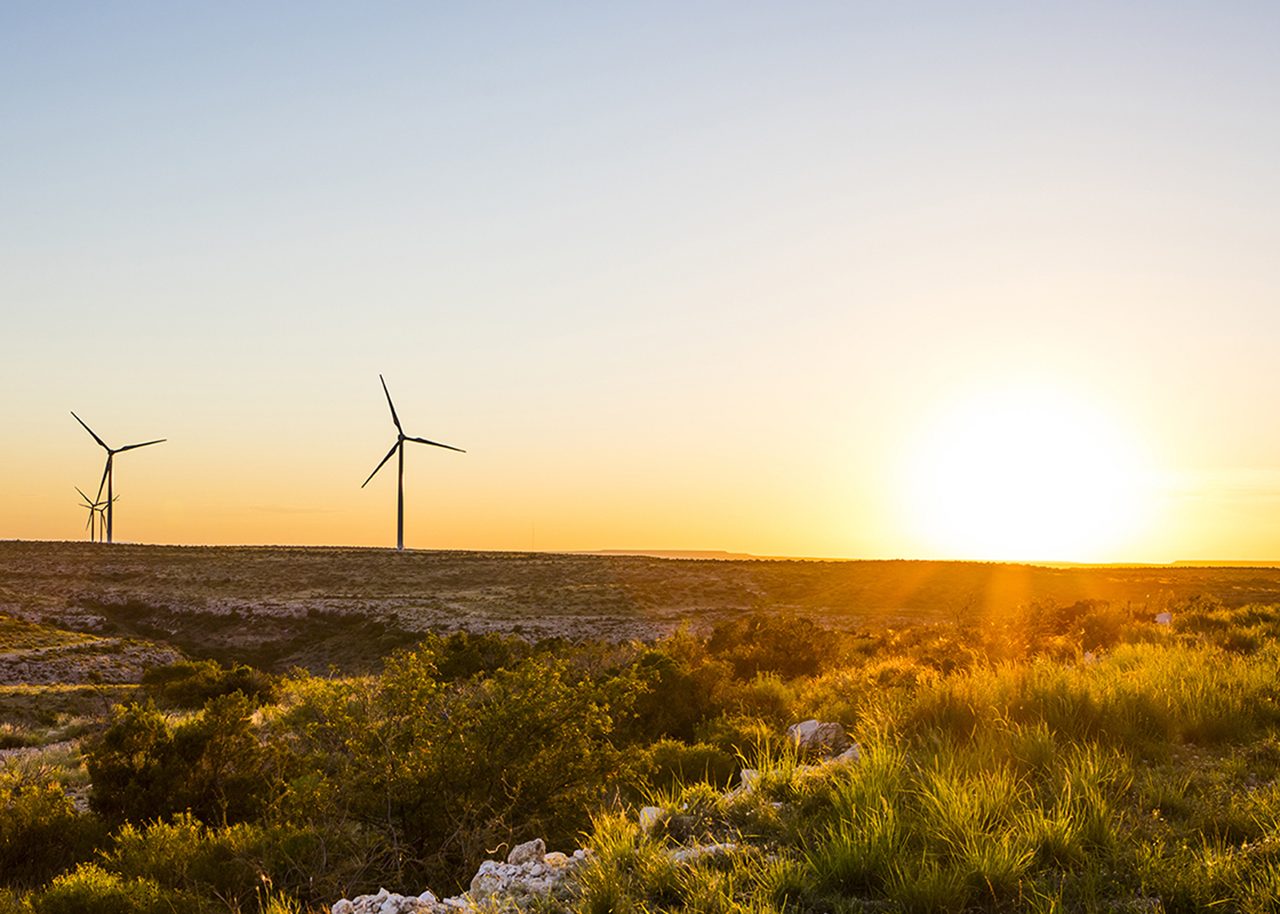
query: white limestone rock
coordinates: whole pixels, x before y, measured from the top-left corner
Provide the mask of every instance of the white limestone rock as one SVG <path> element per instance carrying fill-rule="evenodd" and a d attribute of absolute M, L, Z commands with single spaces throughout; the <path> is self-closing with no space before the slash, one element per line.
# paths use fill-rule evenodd
<path fill-rule="evenodd" d="M 789 726 L 787 734 L 801 752 L 816 753 L 831 755 L 841 752 L 849 746 L 849 740 L 843 728 L 838 723 L 818 721 L 814 718 Z"/>
<path fill-rule="evenodd" d="M 483 862 L 471 882 L 467 898 L 470 903 L 489 903 L 501 907 L 512 905 L 518 908 L 537 900 L 564 894 L 573 871 L 586 859 L 585 851 L 577 850 L 572 857 L 558 852 L 547 853 L 541 838 L 513 848 L 506 862 L 488 860 Z"/>
<path fill-rule="evenodd" d="M 842 752 L 830 759 L 829 763 L 835 765 L 848 764 L 852 764 L 860 761 L 860 747 L 858 743 L 853 743 Z"/>
<path fill-rule="evenodd" d="M 331 907 L 331 914 L 438 914 L 439 908 L 435 896 L 427 891 L 420 896 L 403 896 L 381 888 L 377 894 L 358 896 L 354 899 L 341 899 Z"/>
<path fill-rule="evenodd" d="M 653 830 L 663 819 L 663 808 L 654 806 L 645 806 L 639 811 L 638 824 L 642 831 L 649 832 Z"/>
<path fill-rule="evenodd" d="M 546 853 L 545 842 L 540 837 L 515 846 L 508 855 L 507 862 L 516 865 L 522 865 L 526 863 L 542 860 Z"/>
<path fill-rule="evenodd" d="M 688 865 L 708 860 L 714 860 L 727 857 L 737 850 L 737 845 L 730 842 L 674 848 L 668 852 L 671 860 L 679 864 Z"/>

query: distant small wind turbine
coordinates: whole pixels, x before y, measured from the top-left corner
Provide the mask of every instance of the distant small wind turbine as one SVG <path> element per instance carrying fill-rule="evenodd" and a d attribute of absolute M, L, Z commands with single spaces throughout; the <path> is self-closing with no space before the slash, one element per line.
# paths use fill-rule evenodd
<path fill-rule="evenodd" d="M 107 453 L 106 462 L 102 479 L 97 495 L 97 499 L 101 500 L 103 485 L 107 490 L 107 496 L 105 510 L 106 543 L 113 543 L 113 504 L 115 499 L 113 495 L 113 460 L 115 455 L 122 452 L 163 442 L 168 439 L 157 439 L 136 444 L 132 444 L 117 448 L 111 448 L 77 415 L 71 410 L 72 415 Z"/>
<path fill-rule="evenodd" d="M 89 513 L 85 528 L 91 532 L 90 541 L 95 543 L 97 539 L 96 528 L 96 521 L 101 503 L 90 499 L 84 492 L 77 487 L 75 487 L 83 500 L 82 507 L 87 508 Z"/>
<path fill-rule="evenodd" d="M 380 373 L 380 378 L 397 432 L 396 442 L 361 486 L 365 487 L 392 456 L 398 454 L 398 490 L 397 513 L 397 550 L 403 551 L 404 545 L 404 488 L 403 484 L 404 468 L 404 450 L 403 446 L 406 441 L 421 443 L 464 453 L 465 450 L 423 438 L 414 437 L 405 435 L 384 379 Z"/>
<path fill-rule="evenodd" d="M 89 516 L 85 526 L 91 533 L 91 542 L 97 542 L 99 529 L 97 521 L 101 523 L 101 531 L 105 536 L 107 502 L 103 500 L 92 501 L 80 488 L 75 487 L 83 500 L 82 507 L 89 509 Z M 118 501 L 120 496 L 115 496 L 114 501 Z"/>

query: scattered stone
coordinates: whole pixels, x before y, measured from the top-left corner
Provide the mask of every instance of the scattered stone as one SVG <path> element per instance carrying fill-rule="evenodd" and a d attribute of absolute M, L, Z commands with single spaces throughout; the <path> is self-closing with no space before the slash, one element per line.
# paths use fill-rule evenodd
<path fill-rule="evenodd" d="M 381 888 L 378 893 L 338 901 L 331 907 L 331 914 L 474 914 L 495 909 L 516 910 L 537 906 L 549 899 L 562 899 L 567 897 L 571 873 L 588 858 L 587 852 L 578 848 L 571 856 L 558 852 L 546 853 L 543 839 L 536 839 L 513 847 L 506 862 L 487 860 L 481 864 L 470 884 L 470 890 L 463 895 L 440 899 L 428 890 L 417 896 L 402 896 Z"/>
<path fill-rule="evenodd" d="M 515 846 L 508 855 L 507 862 L 511 864 L 520 865 L 536 861 L 542 861 L 546 853 L 545 842 L 540 837 Z"/>
<path fill-rule="evenodd" d="M 680 847 L 672 849 L 668 852 L 670 859 L 677 863 L 687 865 L 710 860 L 718 860 L 727 857 L 737 850 L 737 845 L 729 842 L 704 845 L 698 845 L 690 847 Z"/>
<path fill-rule="evenodd" d="M 568 878 L 584 857 L 545 853 L 545 844 L 540 838 L 513 848 L 506 864 L 490 860 L 482 863 L 470 885 L 469 898 L 475 902 L 491 901 L 500 906 L 508 902 L 520 906 L 534 900 L 563 894 Z"/>
<path fill-rule="evenodd" d="M 1164 908 L 1162 901 L 1156 897 L 1141 897 L 1129 900 L 1109 903 L 1108 909 L 1119 914 L 1163 914 Z"/>
<path fill-rule="evenodd" d="M 661 822 L 664 817 L 664 811 L 661 807 L 651 806 L 645 806 L 639 811 L 638 820 L 639 827 L 645 832 L 650 832 Z"/>
<path fill-rule="evenodd" d="M 857 743 L 853 743 L 843 751 L 829 760 L 829 764 L 851 764 L 860 761 L 860 747 Z"/>
<path fill-rule="evenodd" d="M 428 892 L 416 897 L 399 895 L 382 888 L 377 894 L 360 896 L 352 900 L 344 899 L 338 901 L 331 907 L 331 914 L 437 914 L 441 909 L 434 895 Z"/>
<path fill-rule="evenodd" d="M 817 753 L 832 755 L 841 752 L 849 746 L 849 740 L 843 728 L 836 722 L 821 722 L 815 719 L 811 719 L 789 726 L 787 734 L 801 752 Z"/>
<path fill-rule="evenodd" d="M 1166 626 L 1171 626 L 1172 620 L 1172 613 L 1167 611 L 1156 614 L 1155 621 L 1157 625 Z"/>

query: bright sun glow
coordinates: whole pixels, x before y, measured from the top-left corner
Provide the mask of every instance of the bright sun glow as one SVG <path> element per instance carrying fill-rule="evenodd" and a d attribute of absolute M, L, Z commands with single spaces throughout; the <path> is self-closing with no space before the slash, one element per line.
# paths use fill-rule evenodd
<path fill-rule="evenodd" d="M 1006 389 L 977 395 L 952 404 L 933 421 L 916 444 L 906 466 L 906 491 L 917 536 L 940 555 L 959 558 L 998 560 L 1097 561 L 1110 559 L 1133 540 L 1143 516 L 1142 476 L 1137 451 L 1126 434 L 1101 411 L 1057 393 L 1040 390 Z"/>

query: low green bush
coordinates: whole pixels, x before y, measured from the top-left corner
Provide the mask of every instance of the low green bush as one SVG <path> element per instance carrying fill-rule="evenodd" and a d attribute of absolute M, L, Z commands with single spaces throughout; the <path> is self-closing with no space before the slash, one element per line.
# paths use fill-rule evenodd
<path fill-rule="evenodd" d="M 62 787 L 47 773 L 40 770 L 29 772 L 18 769 L 0 769 L 0 885 L 30 888 L 39 885 L 76 862 L 88 859 L 106 831 L 96 819 L 79 811 Z"/>
<path fill-rule="evenodd" d="M 695 783 L 707 783 L 724 788 L 730 784 L 739 771 L 738 759 L 732 754 L 717 747 L 703 743 L 688 744 L 677 740 L 662 739 L 647 748 L 637 766 L 637 772 L 640 782 L 647 787 L 660 790 L 670 790 L 679 785 Z"/>
<path fill-rule="evenodd" d="M 268 776 L 270 760 L 252 725 L 254 706 L 245 695 L 237 692 L 211 699 L 199 714 L 182 721 L 170 720 L 151 703 L 117 707 L 108 729 L 87 744 L 84 752 L 92 786 L 91 807 L 109 823 L 138 822 L 190 811 L 206 822 L 223 824 L 252 818 L 269 801 L 273 783 Z"/>
<path fill-rule="evenodd" d="M 143 691 L 161 707 L 191 709 L 198 709 L 211 699 L 238 692 L 258 705 L 274 701 L 275 688 L 273 679 L 267 674 L 245 665 L 226 667 L 212 660 L 189 661 L 185 660 L 147 669 L 143 674 L 141 684 Z"/>
<path fill-rule="evenodd" d="M 756 612 L 717 624 L 707 641 L 707 651 L 731 664 L 736 678 L 750 679 L 761 673 L 776 673 L 789 678 L 817 673 L 825 666 L 837 660 L 840 652 L 835 648 L 843 645 L 848 636 L 824 628 L 812 619 L 792 613 Z"/>
<path fill-rule="evenodd" d="M 482 679 L 445 683 L 439 677 L 433 650 L 426 648 L 393 657 L 380 678 L 332 683 L 309 677 L 294 678 L 286 687 L 287 712 L 277 724 L 292 742 L 292 768 L 308 774 L 291 782 L 280 808 L 294 821 L 337 832 L 351 825 L 377 833 L 385 842 L 387 872 L 401 881 L 454 886 L 469 877 L 487 850 L 539 835 L 556 847 L 575 843 L 591 812 L 617 794 L 621 755 L 611 740 L 614 716 L 627 716 L 626 701 L 644 687 L 625 677 L 605 685 L 559 658 L 534 656 Z"/>
<path fill-rule="evenodd" d="M 167 892 L 152 880 L 123 878 L 108 872 L 96 864 L 82 864 L 73 871 L 58 877 L 45 890 L 34 897 L 33 907 L 36 914 L 173 914 L 178 911 L 189 914 L 215 911 L 212 905 L 185 894 Z"/>

